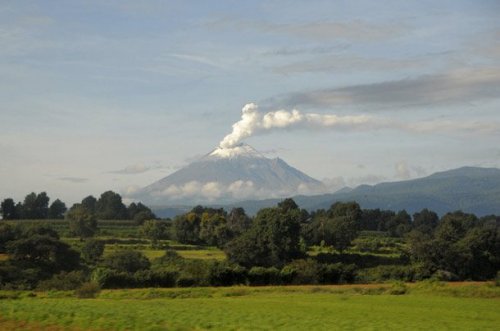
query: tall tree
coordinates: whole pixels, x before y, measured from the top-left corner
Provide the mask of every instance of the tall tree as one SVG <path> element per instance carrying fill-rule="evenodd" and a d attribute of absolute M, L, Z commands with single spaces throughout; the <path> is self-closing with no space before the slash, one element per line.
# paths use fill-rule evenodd
<path fill-rule="evenodd" d="M 58 199 L 56 199 L 50 206 L 48 212 L 48 218 L 55 219 L 62 219 L 64 218 L 64 214 L 67 210 L 65 203 Z"/>
<path fill-rule="evenodd" d="M 92 237 L 95 233 L 97 229 L 97 223 L 96 219 L 94 215 L 88 212 L 89 211 L 80 204 L 76 204 L 67 212 L 66 217 L 69 221 L 70 230 L 74 235 L 78 236 L 82 240 L 85 238 Z"/>
<path fill-rule="evenodd" d="M 327 218 L 324 222 L 324 239 L 325 243 L 331 245 L 336 249 L 341 252 L 346 249 L 357 236 L 359 231 L 362 212 L 359 205 L 354 202 L 337 202 L 331 206 L 331 207 L 327 212 Z"/>
<path fill-rule="evenodd" d="M 233 208 L 230 212 L 227 217 L 227 225 L 230 231 L 236 234 L 240 234 L 244 232 L 250 228 L 252 223 L 252 219 L 246 215 L 245 210 L 240 207 L 238 208 Z"/>
<path fill-rule="evenodd" d="M 18 219 L 19 217 L 18 211 L 15 204 L 14 200 L 11 198 L 7 198 L 2 201 L 2 202 L 0 206 L 0 212 L 2 215 L 2 219 L 7 220 Z"/>
<path fill-rule="evenodd" d="M 412 225 L 414 229 L 423 233 L 430 235 L 438 225 L 439 219 L 438 215 L 434 212 L 427 209 L 424 209 L 419 212 L 414 213 L 413 217 L 413 221 Z"/>
<path fill-rule="evenodd" d="M 46 219 L 48 216 L 48 207 L 50 199 L 47 195 L 45 191 L 38 194 L 32 192 L 26 196 L 22 205 L 22 213 L 21 217 L 24 219 Z"/>
<path fill-rule="evenodd" d="M 81 201 L 81 205 L 88 211 L 92 214 L 95 214 L 96 210 L 96 207 L 97 199 L 91 195 L 86 197 Z"/>
<path fill-rule="evenodd" d="M 127 209 L 127 212 L 128 218 L 133 220 L 138 224 L 142 224 L 147 220 L 152 220 L 156 218 L 156 215 L 151 211 L 152 210 L 140 202 L 136 203 L 132 202 Z"/>
<path fill-rule="evenodd" d="M 167 230 L 165 222 L 154 220 L 145 221 L 140 230 L 143 235 L 147 238 L 151 240 L 152 246 L 157 246 L 159 240 L 163 239 L 167 239 L 168 233 L 167 235 Z"/>
<path fill-rule="evenodd" d="M 122 197 L 118 194 L 112 191 L 107 191 L 102 194 L 96 203 L 96 214 L 97 218 L 105 220 L 116 219 L 127 219 L 127 210 L 126 206 L 122 203 Z"/>
<path fill-rule="evenodd" d="M 295 258 L 300 257 L 302 253 L 300 247 L 300 210 L 297 208 L 285 208 L 278 207 L 274 208 L 268 208 L 260 210 L 256 216 L 251 228 L 240 236 L 229 242 L 225 249 L 230 261 L 246 266 L 279 266 Z"/>

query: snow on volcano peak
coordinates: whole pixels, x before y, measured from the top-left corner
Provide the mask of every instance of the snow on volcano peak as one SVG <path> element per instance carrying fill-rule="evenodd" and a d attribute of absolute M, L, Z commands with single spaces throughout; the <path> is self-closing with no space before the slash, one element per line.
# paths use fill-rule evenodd
<path fill-rule="evenodd" d="M 252 147 L 246 144 L 239 144 L 239 145 L 229 148 L 218 147 L 209 154 L 209 156 L 220 158 L 248 157 L 255 158 L 266 158 Z"/>

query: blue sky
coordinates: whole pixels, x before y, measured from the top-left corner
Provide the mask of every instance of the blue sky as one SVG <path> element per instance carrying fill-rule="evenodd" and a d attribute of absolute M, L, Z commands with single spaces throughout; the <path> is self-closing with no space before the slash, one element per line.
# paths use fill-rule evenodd
<path fill-rule="evenodd" d="M 467 165 L 500 167 L 500 1 L 357 1 L 126 1 L 0 1 L 0 198 L 11 197 L 19 200 L 32 191 L 47 191 L 52 198 L 59 197 L 70 204 L 89 194 L 97 195 L 109 188 L 124 194 L 135 187 L 141 187 L 165 176 L 199 156 L 210 152 L 231 129 L 231 125 L 240 119 L 241 109 L 246 103 L 255 102 L 263 112 L 280 109 L 339 115 L 368 115 L 387 125 L 354 130 L 283 130 L 248 138 L 246 142 L 271 157 L 278 156 L 313 177 L 327 180 L 333 188 L 419 177 L 433 172 Z"/>

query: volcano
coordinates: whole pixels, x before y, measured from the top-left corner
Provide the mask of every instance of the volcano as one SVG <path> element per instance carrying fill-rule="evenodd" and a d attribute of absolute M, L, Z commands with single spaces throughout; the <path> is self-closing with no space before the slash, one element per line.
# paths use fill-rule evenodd
<path fill-rule="evenodd" d="M 323 183 L 311 177 L 291 166 L 279 158 L 269 159 L 247 144 L 240 144 L 231 148 L 217 148 L 196 161 L 191 163 L 166 177 L 145 187 L 134 194 L 134 198 L 153 205 L 213 203 L 229 203 L 249 199 L 281 198 L 299 194 L 306 195 L 324 193 L 326 189 Z"/>

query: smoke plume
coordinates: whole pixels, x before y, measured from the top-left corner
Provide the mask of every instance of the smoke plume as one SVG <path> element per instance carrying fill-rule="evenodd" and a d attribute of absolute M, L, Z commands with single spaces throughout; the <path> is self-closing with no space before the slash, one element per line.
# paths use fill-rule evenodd
<path fill-rule="evenodd" d="M 355 128 L 367 125 L 370 121 L 370 117 L 365 115 L 351 116 L 341 116 L 330 114 L 326 115 L 311 113 L 302 113 L 295 109 L 291 111 L 283 110 L 278 110 L 265 113 L 259 112 L 257 104 L 249 103 L 244 106 L 242 110 L 242 116 L 240 120 L 232 125 L 232 132 L 226 136 L 219 144 L 219 148 L 232 148 L 239 144 L 242 140 L 249 137 L 276 129 L 321 128 L 331 128 L 335 127 L 342 128 Z"/>

